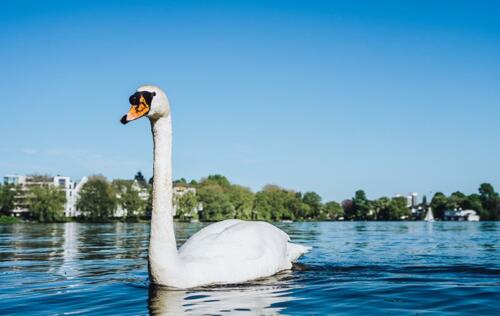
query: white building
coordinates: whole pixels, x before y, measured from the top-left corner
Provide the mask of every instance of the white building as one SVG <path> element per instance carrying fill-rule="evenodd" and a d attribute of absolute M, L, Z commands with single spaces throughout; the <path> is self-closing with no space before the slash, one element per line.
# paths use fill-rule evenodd
<path fill-rule="evenodd" d="M 446 210 L 444 216 L 444 220 L 453 221 L 478 221 L 481 219 L 480 218 L 476 211 L 472 210 L 468 210 L 456 209 L 454 210 Z"/>
<path fill-rule="evenodd" d="M 144 201 L 147 201 L 149 197 L 149 193 L 147 188 L 142 187 L 137 180 L 113 180 L 116 181 L 132 181 L 132 187 L 131 185 L 132 190 L 138 192 L 138 196 Z M 118 203 L 113 215 L 115 217 L 126 217 L 128 213 L 128 210 L 123 207 L 120 203 Z M 117 191 L 116 196 L 119 200 L 121 198 L 121 194 L 125 193 L 123 192 L 118 192 Z"/>
<path fill-rule="evenodd" d="M 411 198 L 411 207 L 413 207 L 413 208 L 418 206 L 418 194 L 414 192 L 410 193 L 409 195 Z"/>
<path fill-rule="evenodd" d="M 17 195 L 14 209 L 12 211 L 13 216 L 19 216 L 23 213 L 29 212 L 28 207 L 28 192 L 30 187 L 54 187 L 59 188 L 65 193 L 66 201 L 64 208 L 65 217 L 75 217 L 82 214 L 77 208 L 77 203 L 81 189 L 88 180 L 88 177 L 84 177 L 78 182 L 72 181 L 70 177 L 58 175 L 54 177 L 41 175 L 5 175 L 3 180 L 5 184 L 12 184 L 20 187 L 21 194 Z M 135 180 L 133 180 L 132 189 L 138 192 L 139 197 L 146 202 L 149 197 L 149 193 L 148 189 L 143 187 Z M 196 188 L 178 186 L 173 188 L 173 194 L 174 200 L 179 197 L 184 195 L 189 192 L 196 194 Z M 125 217 L 128 211 L 118 204 L 113 215 L 115 217 Z M 202 211 L 203 208 L 201 202 L 192 212 Z M 177 213 L 177 206 L 175 202 L 173 205 L 173 214 Z M 117 192 L 117 198 L 120 198 L 120 192 Z M 114 180 L 117 181 L 124 181 L 122 180 Z"/>
<path fill-rule="evenodd" d="M 410 208 L 416 208 L 418 205 L 418 194 L 414 192 L 412 192 L 405 196 L 404 196 L 401 194 L 395 194 L 394 197 L 403 197 L 406 199 L 407 207 Z"/>
<path fill-rule="evenodd" d="M 12 211 L 15 216 L 18 216 L 22 213 L 28 212 L 27 205 L 27 192 L 30 187 L 56 187 L 61 189 L 65 193 L 66 201 L 64 208 L 65 216 L 72 217 L 79 215 L 79 213 L 76 208 L 77 201 L 79 192 L 84 183 L 88 180 L 86 176 L 78 183 L 71 181 L 70 177 L 58 175 L 54 177 L 39 175 L 6 175 L 4 178 L 4 184 L 18 185 L 23 193 L 16 198 L 16 203 L 15 207 Z"/>
<path fill-rule="evenodd" d="M 79 194 L 84 184 L 88 182 L 88 177 L 84 176 L 78 183 L 73 183 L 73 189 L 70 190 L 66 192 L 67 200 L 67 202 L 65 206 L 65 215 L 69 217 L 75 217 L 80 215 L 81 214 L 78 210 L 76 205 L 79 197 Z M 68 199 L 68 195 L 69 193 L 69 197 Z"/>

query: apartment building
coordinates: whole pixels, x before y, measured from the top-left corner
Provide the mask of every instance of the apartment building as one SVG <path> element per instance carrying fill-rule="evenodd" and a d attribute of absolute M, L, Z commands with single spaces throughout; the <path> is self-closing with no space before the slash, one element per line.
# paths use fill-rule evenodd
<path fill-rule="evenodd" d="M 87 177 L 82 178 L 79 182 L 72 181 L 70 177 L 57 175 L 53 177 L 44 175 L 5 175 L 3 181 L 6 184 L 10 184 L 18 186 L 21 192 L 16 197 L 15 206 L 12 211 L 15 216 L 20 216 L 24 213 L 28 212 L 28 193 L 30 188 L 35 187 L 56 187 L 61 189 L 65 193 L 66 201 L 64 208 L 65 216 L 72 217 L 79 215 L 76 205 L 79 193 L 82 187 L 87 181 Z"/>

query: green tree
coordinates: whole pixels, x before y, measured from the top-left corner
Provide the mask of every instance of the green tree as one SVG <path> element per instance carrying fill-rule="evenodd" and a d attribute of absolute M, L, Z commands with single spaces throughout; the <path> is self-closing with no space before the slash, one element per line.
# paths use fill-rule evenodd
<path fill-rule="evenodd" d="M 132 221 L 137 221 L 140 217 L 144 215 L 146 206 L 146 202 L 139 195 L 141 187 L 136 187 L 140 184 L 134 185 L 134 181 L 128 180 L 114 180 L 112 183 L 112 191 L 115 193 L 116 203 L 122 207 L 126 212 L 126 219 Z"/>
<path fill-rule="evenodd" d="M 391 199 L 390 208 L 391 220 L 398 220 L 407 219 L 410 217 L 411 213 L 410 209 L 407 206 L 407 201 L 405 197 L 396 197 Z"/>
<path fill-rule="evenodd" d="M 302 198 L 302 194 L 299 192 L 288 191 L 286 198 L 286 202 L 284 211 L 282 215 L 282 219 L 287 220 L 302 219 L 306 219 L 311 213 L 311 208 L 308 204 L 304 203 Z"/>
<path fill-rule="evenodd" d="M 444 211 L 446 210 L 448 201 L 447 197 L 441 192 L 436 192 L 432 199 L 430 206 L 432 207 L 434 216 L 435 218 L 442 219 L 444 218 Z"/>
<path fill-rule="evenodd" d="M 255 194 L 254 209 L 252 215 L 252 220 L 267 220 L 267 221 L 271 220 L 272 213 L 273 211 L 273 207 L 271 201 L 272 200 L 270 192 L 260 191 Z"/>
<path fill-rule="evenodd" d="M 466 195 L 459 191 L 456 191 L 449 196 L 447 200 L 446 207 L 448 209 L 455 209 L 464 208 L 464 205 L 467 198 Z"/>
<path fill-rule="evenodd" d="M 324 211 L 326 215 L 326 219 L 335 220 L 336 220 L 344 215 L 344 211 L 341 205 L 335 201 L 331 201 L 324 204 Z"/>
<path fill-rule="evenodd" d="M 359 190 L 355 192 L 355 196 L 352 200 L 353 205 L 352 206 L 352 213 L 349 213 L 349 219 L 362 220 L 366 220 L 371 219 L 370 216 L 370 211 L 372 207 L 370 201 L 366 198 L 366 194 L 363 190 Z"/>
<path fill-rule="evenodd" d="M 479 195 L 477 194 L 471 194 L 467 196 L 462 205 L 462 208 L 465 209 L 471 209 L 480 212 L 483 210 L 481 199 Z"/>
<path fill-rule="evenodd" d="M 253 208 L 255 196 L 250 189 L 237 185 L 232 185 L 228 179 L 221 175 L 210 175 L 206 178 L 204 178 L 198 183 L 191 181 L 191 183 L 197 187 L 198 199 L 203 205 L 202 220 L 209 220 L 211 221 L 232 218 L 251 219 L 253 215 Z"/>
<path fill-rule="evenodd" d="M 103 176 L 93 176 L 88 179 L 90 180 L 82 186 L 77 203 L 77 207 L 82 213 L 82 217 L 86 220 L 98 222 L 108 221 L 113 216 L 116 205 L 115 195 L 111 187 L 107 181 Z"/>
<path fill-rule="evenodd" d="M 382 197 L 372 203 L 376 209 L 376 219 L 381 220 L 397 220 L 408 219 L 411 214 L 411 210 L 407 206 L 407 201 L 405 197 L 397 197 L 390 199 L 387 197 Z"/>
<path fill-rule="evenodd" d="M 63 220 L 65 216 L 64 211 L 64 206 L 66 202 L 66 198 L 64 192 L 57 188 L 49 187 L 34 187 L 29 190 L 29 209 L 31 218 L 36 221 L 44 223 L 58 222 Z"/>
<path fill-rule="evenodd" d="M 229 192 L 229 198 L 231 203 L 235 209 L 235 218 L 246 220 L 252 219 L 252 214 L 254 203 L 255 196 L 252 191 L 248 188 L 238 185 L 231 185 Z"/>
<path fill-rule="evenodd" d="M 499 214 L 497 204 L 499 196 L 497 192 L 495 192 L 494 188 L 491 184 L 487 183 L 482 183 L 479 188 L 480 198 L 482 203 L 483 209 L 487 211 L 487 220 L 495 220 L 499 219 Z"/>
<path fill-rule="evenodd" d="M 216 174 L 217 175 L 210 175 L 206 178 L 201 180 L 201 184 L 202 186 L 213 185 L 217 185 L 224 189 L 228 189 L 229 188 L 231 184 L 229 180 L 224 176 Z"/>
<path fill-rule="evenodd" d="M 189 221 L 194 219 L 198 219 L 198 211 L 197 213 L 198 201 L 197 196 L 192 192 L 188 192 L 180 196 L 175 197 L 174 202 L 176 209 L 176 217 L 181 221 Z"/>
<path fill-rule="evenodd" d="M 193 179 L 193 180 L 190 181 L 189 184 L 190 187 L 195 187 L 195 189 L 198 185 L 198 182 L 197 181 Z"/>
<path fill-rule="evenodd" d="M 10 215 L 11 211 L 15 208 L 15 202 L 16 194 L 18 193 L 19 189 L 15 185 L 9 184 L 0 185 L 0 214 L 9 215 Z"/>
<path fill-rule="evenodd" d="M 179 186 L 184 187 L 188 187 L 188 184 L 185 178 L 181 178 L 181 179 L 174 180 L 173 182 L 173 186 L 175 187 Z"/>
<path fill-rule="evenodd" d="M 393 209 L 391 207 L 391 199 L 387 197 L 384 196 L 374 201 L 374 206 L 376 210 L 377 216 L 377 220 L 381 220 L 385 221 L 394 219 L 395 215 L 395 214 L 392 213 Z"/>
<path fill-rule="evenodd" d="M 223 187 L 222 187 L 216 183 L 212 183 L 208 182 L 203 184 L 197 191 L 199 200 L 203 205 L 203 211 L 201 214 L 202 220 L 207 221 L 218 221 L 226 219 L 234 218 L 235 213 L 235 209 L 230 201 L 229 196 Z"/>
<path fill-rule="evenodd" d="M 322 207 L 321 198 L 317 193 L 313 192 L 305 192 L 302 198 L 302 201 L 309 206 L 310 210 L 309 214 L 306 215 L 306 218 L 312 219 L 319 218 L 321 214 Z"/>
<path fill-rule="evenodd" d="M 290 220 L 304 216 L 304 219 L 310 212 L 310 207 L 306 204 L 302 202 L 300 193 L 296 193 L 292 191 L 287 190 L 275 185 L 266 185 L 263 189 L 256 194 L 255 198 L 254 215 L 254 219 L 263 220 L 271 220 L 276 221 L 285 219 Z"/>

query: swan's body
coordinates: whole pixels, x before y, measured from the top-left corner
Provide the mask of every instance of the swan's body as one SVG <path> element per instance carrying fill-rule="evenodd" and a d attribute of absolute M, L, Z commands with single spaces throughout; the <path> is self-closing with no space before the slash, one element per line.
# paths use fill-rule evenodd
<path fill-rule="evenodd" d="M 179 257 L 185 266 L 186 274 L 182 274 L 174 283 L 176 287 L 187 288 L 202 285 L 222 283 L 227 284 L 238 283 L 273 275 L 278 272 L 292 268 L 292 264 L 303 252 L 308 251 L 306 247 L 289 243 L 289 238 L 287 234 L 269 223 L 235 220 L 226 220 L 208 226 L 201 230 L 186 241 L 179 250 Z M 162 280 L 159 274 L 159 284 L 169 284 L 173 280 Z"/>
<path fill-rule="evenodd" d="M 174 232 L 172 208 L 171 147 L 171 120 L 168 99 L 162 90 L 153 86 L 142 86 L 130 99 L 133 108 L 122 119 L 122 124 L 143 116 L 150 117 L 154 141 L 153 190 L 153 209 L 151 221 L 151 232 L 149 250 L 149 269 L 151 281 L 156 284 L 179 288 L 189 288 L 213 284 L 222 284 L 239 283 L 272 275 L 292 267 L 292 262 L 309 250 L 309 247 L 289 243 L 289 237 L 285 232 L 266 222 L 228 220 L 209 225 L 192 236 L 181 248 L 177 250 Z"/>

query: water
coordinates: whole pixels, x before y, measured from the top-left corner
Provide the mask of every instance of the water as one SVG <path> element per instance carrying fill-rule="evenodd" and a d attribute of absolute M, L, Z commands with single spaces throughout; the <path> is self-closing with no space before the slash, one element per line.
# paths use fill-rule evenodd
<path fill-rule="evenodd" d="M 286 272 L 268 279 L 234 286 L 204 288 L 186 291 L 178 291 L 149 287 L 147 272 L 147 250 L 149 225 L 120 223 L 112 224 L 30 224 L 0 225 L 0 314 L 46 315 L 70 314 L 142 315 L 146 314 L 197 315 L 204 314 L 235 315 L 285 314 L 298 315 L 358 314 L 449 314 L 500 315 L 500 269 L 499 250 L 500 222 L 324 222 L 279 224 L 297 242 L 313 246 L 314 250 L 301 260 L 302 265 L 298 271 Z M 176 224 L 177 235 L 180 243 L 203 226 L 203 224 Z"/>

